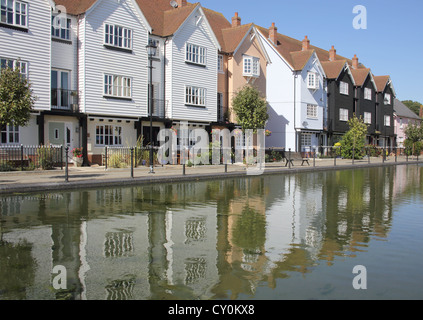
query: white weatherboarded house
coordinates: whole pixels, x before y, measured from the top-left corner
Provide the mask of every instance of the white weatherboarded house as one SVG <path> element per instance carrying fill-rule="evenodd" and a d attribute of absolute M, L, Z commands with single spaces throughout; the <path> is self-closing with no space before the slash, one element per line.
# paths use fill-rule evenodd
<path fill-rule="evenodd" d="M 31 145 L 39 143 L 39 134 L 37 124 L 37 117 L 42 110 L 50 110 L 50 100 L 51 28 L 51 8 L 52 2 L 47 0 L 34 0 L 30 1 L 10 0 L 1 2 L 0 21 L 0 60 L 2 68 L 7 66 L 20 67 L 22 73 L 27 76 L 32 86 L 33 92 L 36 99 L 33 113 L 27 126 L 25 127 L 5 126 L 1 128 L 1 145 L 16 145 L 20 144 Z"/>

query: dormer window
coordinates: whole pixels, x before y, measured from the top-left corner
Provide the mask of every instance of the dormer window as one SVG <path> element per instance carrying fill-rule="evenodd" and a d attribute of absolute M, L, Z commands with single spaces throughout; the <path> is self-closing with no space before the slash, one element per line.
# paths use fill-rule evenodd
<path fill-rule="evenodd" d="M 308 72 L 307 81 L 307 85 L 308 89 L 310 89 L 314 90 L 318 89 L 318 85 L 319 85 L 317 74 L 314 72 Z"/>
<path fill-rule="evenodd" d="M 341 80 L 340 85 L 340 93 L 346 95 L 350 94 L 349 93 L 349 87 L 347 82 L 342 82 Z"/>
<path fill-rule="evenodd" d="M 259 77 L 260 75 L 260 59 L 255 57 L 248 56 L 244 56 L 243 63 L 243 76 L 250 77 Z"/>

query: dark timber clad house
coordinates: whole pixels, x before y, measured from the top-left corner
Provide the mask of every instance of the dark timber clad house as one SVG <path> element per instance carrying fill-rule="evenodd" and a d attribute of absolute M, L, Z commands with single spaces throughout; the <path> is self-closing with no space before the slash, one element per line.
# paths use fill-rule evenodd
<path fill-rule="evenodd" d="M 378 145 L 382 147 L 386 147 L 390 148 L 394 147 L 395 137 L 394 121 L 393 117 L 394 111 L 394 101 L 396 94 L 391 80 L 389 76 L 376 76 L 374 77 L 377 88 L 376 121 L 376 134 L 379 138 L 378 141 Z"/>
<path fill-rule="evenodd" d="M 355 111 L 355 82 L 349 65 L 347 60 L 336 60 L 336 51 L 332 46 L 329 57 L 330 61 L 321 62 L 327 76 L 328 114 L 327 126 L 325 127 L 328 137 L 328 145 L 331 146 L 340 140 L 345 132 L 349 130 L 348 121 L 353 115 Z"/>

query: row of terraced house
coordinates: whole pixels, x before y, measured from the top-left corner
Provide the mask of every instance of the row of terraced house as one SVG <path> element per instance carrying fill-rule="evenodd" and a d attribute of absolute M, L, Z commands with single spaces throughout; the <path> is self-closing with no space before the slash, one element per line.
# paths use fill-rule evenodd
<path fill-rule="evenodd" d="M 355 114 L 362 117 L 369 127 L 367 140 L 368 144 L 394 146 L 395 142 L 393 103 L 396 95 L 390 76 L 375 76 L 369 68 L 361 64 L 356 56 L 351 59 L 338 55 L 333 47 L 328 51 L 312 45 L 306 35 L 302 42 L 279 33 L 274 23 L 267 29 L 252 23 L 243 25 L 237 12 L 230 22 L 221 13 L 181 0 L 1 0 L 0 45 L 1 66 L 18 66 L 31 83 L 36 100 L 30 123 L 26 127 L 4 126 L 1 130 L 1 144 L 61 144 L 71 147 L 83 147 L 87 163 L 100 163 L 105 146 L 133 146 L 141 136 L 145 144 L 152 143 L 156 145 L 159 129 L 168 128 L 179 130 L 181 123 L 187 124 L 189 129 L 203 128 L 209 132 L 216 128 L 237 128 L 236 116 L 232 110 L 232 100 L 238 90 L 247 84 L 254 85 L 268 101 L 269 119 L 266 129 L 271 130 L 271 135 L 266 137 L 266 147 L 283 148 L 301 152 L 307 148 L 332 145 L 348 130 L 348 120 Z M 149 58 L 146 47 L 152 43 L 158 48 L 152 59 L 153 74 L 150 79 Z M 152 114 L 153 136 L 150 135 L 149 98 L 149 80 L 152 84 Z"/>

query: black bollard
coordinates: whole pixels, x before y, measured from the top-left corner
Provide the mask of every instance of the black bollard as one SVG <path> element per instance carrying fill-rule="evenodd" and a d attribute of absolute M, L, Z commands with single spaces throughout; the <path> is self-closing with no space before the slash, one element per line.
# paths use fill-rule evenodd
<path fill-rule="evenodd" d="M 68 156 L 69 148 L 70 147 L 66 146 L 65 151 L 65 182 L 69 182 L 68 171 Z"/>

